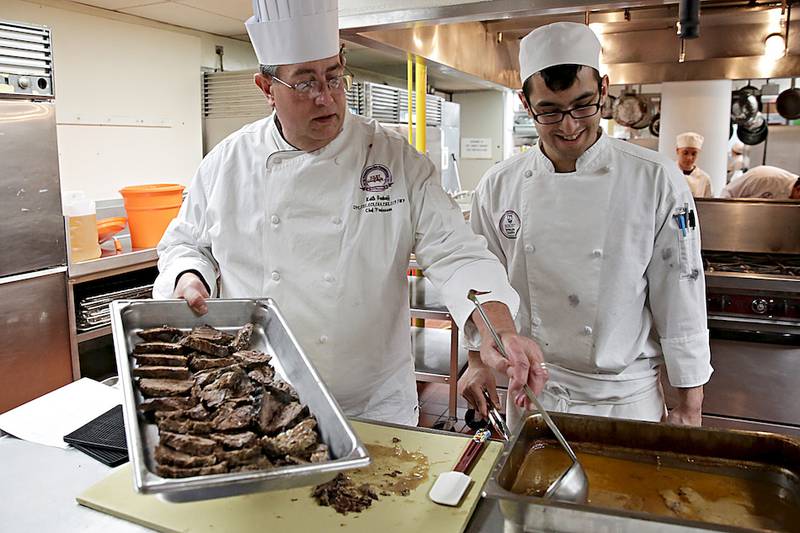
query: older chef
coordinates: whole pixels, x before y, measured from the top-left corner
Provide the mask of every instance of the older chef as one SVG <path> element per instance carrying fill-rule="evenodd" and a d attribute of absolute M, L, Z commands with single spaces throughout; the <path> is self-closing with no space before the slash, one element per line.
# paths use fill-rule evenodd
<path fill-rule="evenodd" d="M 461 212 L 440 187 L 435 166 L 398 136 L 374 122 L 347 112 L 345 91 L 350 83 L 339 48 L 337 1 L 304 0 L 290 3 L 260 0 L 246 26 L 262 67 L 254 80 L 276 112 L 239 130 L 217 145 L 202 161 L 178 217 L 172 222 L 158 247 L 160 272 L 154 292 L 157 297 L 184 297 L 198 313 L 206 311 L 206 297 L 273 297 L 346 414 L 415 426 L 418 418 L 416 390 L 409 330 L 409 302 L 406 272 L 411 251 L 443 297 L 459 326 L 471 336 L 479 334 L 469 316 L 475 309 L 466 297 L 470 289 L 491 291 L 485 299 L 504 335 L 503 340 L 514 361 L 508 366 L 486 341 L 480 344 L 489 364 L 511 376 L 520 404 L 523 381 L 540 390 L 546 375 L 536 343 L 517 335 L 509 308 L 515 312 L 519 301 L 501 264 L 464 222 Z"/>
<path fill-rule="evenodd" d="M 721 198 L 751 198 L 800 200 L 800 179 L 798 175 L 777 167 L 769 166 L 758 166 L 749 170 L 729 183 L 721 192 Z"/>
<path fill-rule="evenodd" d="M 683 173 L 693 197 L 713 197 L 710 178 L 709 175 L 697 166 L 696 162 L 704 141 L 704 137 L 698 133 L 692 132 L 685 132 L 677 136 L 676 144 L 677 164 Z"/>
<path fill-rule="evenodd" d="M 600 43 L 588 26 L 563 22 L 535 29 L 521 41 L 520 60 L 523 104 L 536 122 L 540 142 L 532 149 L 492 167 L 483 178 L 475 193 L 471 217 L 472 229 L 488 238 L 489 247 L 506 267 L 510 280 L 522 299 L 518 318 L 522 333 L 533 337 L 541 345 L 550 374 L 541 398 L 545 407 L 556 411 L 656 421 L 665 416 L 665 405 L 659 382 L 660 369 L 665 365 L 669 381 L 679 391 L 679 403 L 668 415 L 669 422 L 700 425 L 703 387 L 712 373 L 706 317 L 705 290 L 698 229 L 692 196 L 675 164 L 655 152 L 606 136 L 599 126 L 599 110 L 607 96 L 608 78 L 598 74 Z M 461 383 L 464 395 L 477 406 L 476 392 L 482 387 L 494 388 L 492 374 L 475 359 Z"/>

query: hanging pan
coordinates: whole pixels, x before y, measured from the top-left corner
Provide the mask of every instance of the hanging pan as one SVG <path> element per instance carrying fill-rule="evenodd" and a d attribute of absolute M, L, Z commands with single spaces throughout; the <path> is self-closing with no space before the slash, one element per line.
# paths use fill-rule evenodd
<path fill-rule="evenodd" d="M 606 120 L 613 119 L 613 109 L 614 103 L 617 98 L 609 94 L 606 98 L 601 108 L 601 118 Z"/>
<path fill-rule="evenodd" d="M 800 88 L 790 88 L 780 93 L 776 101 L 776 108 L 781 117 L 790 120 L 794 120 L 800 118 Z"/>
<path fill-rule="evenodd" d="M 737 129 L 737 136 L 741 141 L 744 144 L 752 146 L 760 144 L 767 138 L 768 132 L 768 127 L 767 122 L 761 114 L 758 114 L 755 120 L 753 120 L 749 125 L 740 125 Z"/>
<path fill-rule="evenodd" d="M 653 136 L 658 137 L 660 133 L 660 113 L 656 113 L 653 118 L 649 126 L 649 131 Z"/>
<path fill-rule="evenodd" d="M 646 127 L 649 123 L 649 105 L 646 99 L 640 95 L 633 93 L 627 93 L 619 97 L 613 104 L 613 117 L 616 122 L 623 126 L 635 128 L 636 127 Z M 643 122 L 644 126 L 640 126 Z"/>

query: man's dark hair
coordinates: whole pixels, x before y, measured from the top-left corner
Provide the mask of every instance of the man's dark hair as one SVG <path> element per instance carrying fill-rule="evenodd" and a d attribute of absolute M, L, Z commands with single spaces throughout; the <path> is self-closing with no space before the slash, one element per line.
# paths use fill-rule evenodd
<path fill-rule="evenodd" d="M 572 64 L 562 64 L 556 65 L 543 69 L 540 73 L 548 89 L 555 92 L 562 91 L 570 88 L 575 82 L 581 69 L 586 68 L 590 68 L 599 87 L 602 79 L 598 71 L 594 68 L 582 65 Z M 530 93 L 532 89 L 532 79 L 535 74 L 528 77 L 523 84 L 523 93 L 530 106 Z"/>

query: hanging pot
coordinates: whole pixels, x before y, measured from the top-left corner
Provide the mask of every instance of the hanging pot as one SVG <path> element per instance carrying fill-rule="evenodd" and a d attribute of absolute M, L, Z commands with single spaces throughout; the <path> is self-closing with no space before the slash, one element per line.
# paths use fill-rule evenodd
<path fill-rule="evenodd" d="M 649 105 L 646 99 L 640 95 L 633 93 L 627 93 L 619 97 L 613 104 L 613 117 L 616 122 L 623 126 L 630 127 L 634 127 L 642 122 L 646 119 L 649 112 Z M 641 127 L 647 127 L 646 123 Z"/>
<path fill-rule="evenodd" d="M 656 113 L 653 118 L 649 126 L 649 131 L 653 136 L 658 137 L 660 132 L 660 113 Z"/>
<path fill-rule="evenodd" d="M 647 128 L 652 122 L 653 115 L 649 105 L 648 106 L 647 111 L 640 121 L 633 125 L 632 128 L 639 130 Z"/>
<path fill-rule="evenodd" d="M 768 127 L 767 122 L 761 114 L 758 114 L 756 118 L 747 125 L 740 125 L 737 129 L 737 136 L 744 144 L 753 146 L 762 143 L 767 138 L 768 132 Z"/>
<path fill-rule="evenodd" d="M 781 117 L 790 120 L 794 120 L 800 118 L 800 88 L 790 88 L 780 93 L 776 101 L 776 108 Z"/>
<path fill-rule="evenodd" d="M 756 96 L 748 92 L 740 90 L 733 96 L 731 108 L 731 116 L 732 120 L 741 125 L 752 121 L 758 115 L 760 107 Z"/>
<path fill-rule="evenodd" d="M 601 108 L 601 118 L 606 120 L 613 119 L 613 105 L 617 98 L 611 95 L 607 95 L 607 96 Z"/>

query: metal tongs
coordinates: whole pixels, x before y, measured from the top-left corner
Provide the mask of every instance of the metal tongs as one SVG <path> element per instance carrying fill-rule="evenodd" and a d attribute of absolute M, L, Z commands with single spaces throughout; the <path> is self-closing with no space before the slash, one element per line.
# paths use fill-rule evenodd
<path fill-rule="evenodd" d="M 574 452 L 560 431 L 527 384 L 523 384 L 523 390 L 531 403 L 535 406 L 562 447 L 567 453 L 572 461 L 572 465 L 557 479 L 550 485 L 545 493 L 545 498 L 578 503 L 586 503 L 588 496 L 588 490 L 589 486 L 588 479 Z M 502 343 L 488 317 L 484 311 L 477 297 L 480 293 L 474 290 L 470 290 L 467 298 L 474 303 L 487 329 L 492 336 L 498 351 L 505 359 L 510 360 Z"/>

